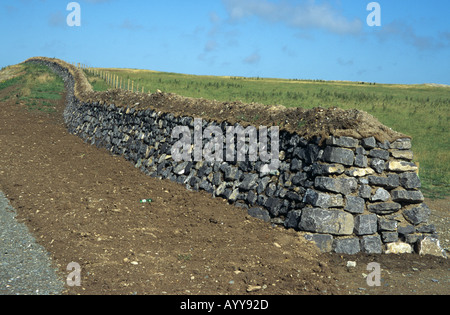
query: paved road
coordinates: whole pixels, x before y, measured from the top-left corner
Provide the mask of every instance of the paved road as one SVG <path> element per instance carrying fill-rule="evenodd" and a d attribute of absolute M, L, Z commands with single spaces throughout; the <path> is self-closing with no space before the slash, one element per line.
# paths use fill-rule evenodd
<path fill-rule="evenodd" d="M 51 260 L 47 252 L 42 246 L 38 244 L 25 225 L 16 221 L 16 211 L 12 207 L 4 194 L 0 190 L 0 295 L 57 295 L 61 294 L 65 284 L 63 279 L 57 275 L 55 270 L 51 265 Z"/>

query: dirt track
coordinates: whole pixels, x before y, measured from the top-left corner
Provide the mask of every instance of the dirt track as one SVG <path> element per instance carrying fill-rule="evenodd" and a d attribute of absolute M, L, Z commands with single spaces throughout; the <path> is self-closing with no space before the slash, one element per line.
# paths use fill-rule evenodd
<path fill-rule="evenodd" d="M 0 104 L 0 190 L 4 192 L 37 239 L 51 254 L 64 279 L 67 275 L 66 266 L 71 262 L 78 262 L 82 268 L 82 287 L 67 288 L 65 294 L 326 294 L 450 294 L 450 263 L 444 259 L 433 257 L 382 255 L 345 257 L 321 254 L 294 231 L 271 227 L 265 223 L 249 217 L 245 212 L 229 205 L 221 199 L 214 199 L 202 192 L 191 192 L 176 183 L 149 178 L 122 158 L 112 156 L 106 151 L 88 145 L 78 138 L 67 133 L 62 120 L 63 101 L 58 101 L 56 113 L 29 112 L 24 104 L 17 104 L 14 98 Z M 363 276 L 368 262 L 380 262 L 382 269 L 382 287 L 369 287 Z M 349 270 L 346 266 L 347 260 L 355 260 L 358 266 Z M 152 198 L 154 203 L 142 205 L 138 202 L 143 198 Z M 15 89 L 11 87 L 0 92 L 0 99 Z M 439 216 L 448 216 L 448 209 L 443 209 Z"/>

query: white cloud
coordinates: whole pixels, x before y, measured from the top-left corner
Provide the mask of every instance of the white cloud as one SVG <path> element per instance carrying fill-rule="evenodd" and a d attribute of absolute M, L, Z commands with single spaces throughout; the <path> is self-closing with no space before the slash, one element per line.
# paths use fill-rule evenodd
<path fill-rule="evenodd" d="M 420 35 L 415 31 L 413 27 L 402 21 L 397 20 L 385 25 L 383 25 L 382 29 L 378 33 L 378 37 L 380 41 L 393 40 L 400 40 L 420 50 L 435 50 L 445 48 L 450 46 L 450 38 L 449 33 L 443 33 L 439 38 L 429 35 Z"/>
<path fill-rule="evenodd" d="M 363 22 L 358 19 L 351 20 L 347 18 L 335 8 L 326 3 L 318 3 L 314 0 L 303 1 L 294 4 L 288 1 L 274 2 L 266 0 L 222 0 L 229 15 L 230 21 L 238 21 L 245 18 L 254 16 L 273 23 L 284 23 L 289 26 L 294 28 L 305 29 L 313 28 L 318 29 L 323 29 L 333 33 L 344 34 L 352 33 L 357 34 L 362 30 Z"/>
<path fill-rule="evenodd" d="M 261 59 L 261 56 L 256 52 L 243 59 L 244 63 L 249 64 L 254 64 L 258 63 Z"/>

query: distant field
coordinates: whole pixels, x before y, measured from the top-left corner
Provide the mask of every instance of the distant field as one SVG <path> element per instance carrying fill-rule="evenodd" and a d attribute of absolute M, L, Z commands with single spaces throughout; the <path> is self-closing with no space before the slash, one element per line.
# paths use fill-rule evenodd
<path fill-rule="evenodd" d="M 239 100 L 246 103 L 255 102 L 269 105 L 278 104 L 290 107 L 300 106 L 305 108 L 322 107 L 339 107 L 345 109 L 357 108 L 375 116 L 384 124 L 395 130 L 413 137 L 413 148 L 415 155 L 415 162 L 420 162 L 420 175 L 423 185 L 422 190 L 429 197 L 439 198 L 450 194 L 450 143 L 449 139 L 450 95 L 450 88 L 424 85 L 391 85 L 356 82 L 291 80 L 262 78 L 199 76 L 130 69 L 95 69 L 108 72 L 121 77 L 126 89 L 128 80 L 134 81 L 134 87 L 153 93 L 158 89 L 163 91 L 191 97 L 229 101 Z M 87 74 L 95 90 L 105 90 L 110 87 L 99 77 Z"/>

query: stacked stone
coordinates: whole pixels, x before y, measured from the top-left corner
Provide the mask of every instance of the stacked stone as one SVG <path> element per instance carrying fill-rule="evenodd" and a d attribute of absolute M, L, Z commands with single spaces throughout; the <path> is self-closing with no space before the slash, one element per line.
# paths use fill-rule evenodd
<path fill-rule="evenodd" d="M 78 100 L 73 96 L 73 79 L 66 70 L 53 65 L 53 69 L 63 77 L 68 85 L 67 107 L 64 114 L 69 131 L 82 137 L 86 142 L 99 147 L 105 147 L 113 154 L 124 156 L 149 176 L 164 179 L 169 179 L 196 191 L 203 190 L 215 197 L 225 198 L 232 204 L 242 208 L 254 217 L 300 231 L 323 251 L 350 254 L 361 252 L 376 253 L 391 251 L 391 245 L 399 242 L 411 250 L 428 236 L 437 238 L 435 227 L 427 222 L 431 211 L 423 202 L 417 166 L 412 162 L 411 139 L 399 139 L 391 143 L 387 141 L 379 142 L 373 137 L 358 139 L 347 137 L 331 137 L 322 143 L 316 138 L 310 140 L 280 129 L 279 169 L 271 172 L 267 164 L 260 160 L 250 162 L 247 155 L 246 161 L 185 161 L 177 162 L 172 159 L 171 150 L 177 139 L 171 139 L 174 127 L 187 126 L 194 136 L 194 119 L 190 117 L 176 117 L 172 114 L 158 112 L 152 109 L 140 110 L 118 107 L 113 104 L 85 103 Z M 203 121 L 202 130 L 209 126 L 219 127 L 226 135 L 227 122 Z M 203 149 L 210 144 L 204 138 Z"/>
<path fill-rule="evenodd" d="M 315 241 L 322 250 L 351 254 L 360 252 L 373 253 L 383 253 L 383 245 L 399 241 L 413 245 L 426 235 L 435 233 L 435 227 L 427 224 L 430 211 L 423 201 L 416 165 L 412 161 L 411 143 L 409 139 L 400 139 L 392 143 L 378 142 L 372 137 L 360 140 L 347 137 L 330 137 L 323 146 L 319 146 L 319 139 L 310 141 L 288 132 L 280 132 L 280 168 L 272 173 L 262 161 L 227 162 L 185 161 L 176 163 L 171 156 L 171 149 L 176 140 L 171 138 L 172 130 L 177 126 L 188 126 L 194 134 L 194 120 L 190 117 L 175 117 L 170 114 L 162 114 L 152 110 L 138 111 L 134 109 L 83 103 L 71 115 L 77 126 L 73 130 L 92 144 L 104 146 L 114 154 L 123 155 L 150 176 L 175 181 L 194 191 L 204 190 L 215 197 L 225 198 L 231 203 L 247 210 L 250 215 L 305 232 L 308 239 Z M 202 127 L 219 126 L 225 133 L 228 123 L 204 122 Z"/>
<path fill-rule="evenodd" d="M 306 235 L 308 239 L 314 240 L 325 251 L 352 254 L 362 251 L 368 253 L 383 253 L 383 244 L 387 244 L 402 241 L 412 246 L 428 235 L 436 236 L 435 226 L 426 224 L 431 210 L 423 203 L 424 198 L 420 190 L 420 180 L 417 173 L 417 166 L 412 162 L 413 156 L 410 139 L 399 139 L 392 143 L 386 141 L 382 143 L 376 141 L 374 137 L 359 140 L 347 137 L 336 138 L 332 137 L 327 140 L 322 159 L 318 164 L 323 171 L 315 178 L 314 187 L 306 192 L 304 200 L 311 208 L 303 208 L 298 229 L 321 234 Z"/>

